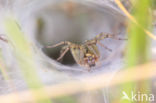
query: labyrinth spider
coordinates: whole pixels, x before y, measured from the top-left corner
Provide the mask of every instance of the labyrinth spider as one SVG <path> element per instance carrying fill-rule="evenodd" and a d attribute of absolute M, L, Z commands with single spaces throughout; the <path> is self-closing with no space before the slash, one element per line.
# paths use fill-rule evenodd
<path fill-rule="evenodd" d="M 57 61 L 61 60 L 68 51 L 69 51 L 69 49 L 72 54 L 77 64 L 78 64 L 83 67 L 88 68 L 86 69 L 90 70 L 90 68 L 96 66 L 96 64 L 98 61 L 100 57 L 101 56 L 99 51 L 97 45 L 98 44 L 109 51 L 113 51 L 112 50 L 108 48 L 108 47 L 101 43 L 99 42 L 102 40 L 106 38 L 110 38 L 118 40 L 127 40 L 125 39 L 119 38 L 114 35 L 106 33 L 107 34 L 103 33 L 101 33 L 99 34 L 92 39 L 90 40 L 86 40 L 85 42 L 81 44 L 77 44 L 67 41 L 63 41 L 54 45 L 50 46 L 47 46 L 47 48 L 52 48 L 62 45 L 66 45 L 64 46 L 63 46 L 61 51 L 60 52 L 60 56 L 61 57 L 57 58 Z"/>

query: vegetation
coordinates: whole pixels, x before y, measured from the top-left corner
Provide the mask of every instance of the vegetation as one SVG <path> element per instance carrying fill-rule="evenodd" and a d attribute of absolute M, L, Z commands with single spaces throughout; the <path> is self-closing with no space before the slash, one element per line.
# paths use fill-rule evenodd
<path fill-rule="evenodd" d="M 113 96 L 108 93 L 106 94 L 107 96 L 103 99 L 111 99 L 110 102 L 113 103 L 147 103 L 151 102 L 145 99 L 147 98 L 143 98 L 143 101 L 137 99 L 142 94 L 152 94 L 151 89 L 155 88 L 151 86 L 151 79 L 149 78 L 154 78 L 153 69 L 156 63 L 146 64 L 149 62 L 151 62 L 150 57 L 151 56 L 150 52 L 151 40 L 156 40 L 155 35 L 150 32 L 152 29 L 152 12 L 149 12 L 154 8 L 156 3 L 155 0 L 151 1 L 152 0 L 141 0 L 131 1 L 133 7 L 130 13 L 126 10 L 119 0 L 115 0 L 115 2 L 121 10 L 125 13 L 128 18 L 127 35 L 128 33 L 128 43 L 126 47 L 126 54 L 125 58 L 126 62 L 125 69 L 117 74 L 111 82 L 110 87 L 113 91 L 116 87 L 121 90 L 120 93 L 114 94 L 115 96 L 120 97 L 113 100 Z M 78 103 L 80 98 L 74 98 L 78 95 L 82 95 L 88 92 L 91 94 L 83 97 L 93 97 L 90 99 L 99 100 L 94 97 L 99 97 L 99 95 L 94 96 L 93 90 L 94 91 L 102 93 L 103 88 L 107 88 L 106 82 L 106 78 L 110 76 L 109 73 L 103 74 L 98 75 L 93 77 L 85 78 L 84 81 L 70 80 L 64 83 L 60 84 L 56 84 L 48 86 L 44 85 L 43 84 L 40 77 L 38 76 L 37 69 L 38 64 L 34 57 L 35 53 L 31 44 L 28 39 L 24 34 L 21 29 L 22 28 L 18 24 L 18 20 L 15 20 L 14 17 L 9 17 L 5 19 L 4 24 L 5 26 L 7 39 L 9 40 L 8 46 L 13 48 L 13 53 L 24 78 L 30 90 L 18 92 L 12 94 L 4 95 L 0 96 L 0 101 L 5 102 L 10 102 L 15 103 L 19 102 L 15 96 L 26 95 L 28 96 L 25 98 L 19 98 L 29 102 L 40 103 Z M 7 65 L 0 51 L 0 73 L 8 83 L 8 84 L 12 85 L 11 88 L 14 88 L 10 78 L 7 71 Z M 136 97 L 137 101 L 131 100 L 132 92 L 140 95 Z M 124 92 L 130 98 L 123 98 Z M 105 101 L 109 103 L 109 100 Z M 108 94 L 110 97 L 108 98 Z M 141 75 L 146 74 L 148 75 Z"/>

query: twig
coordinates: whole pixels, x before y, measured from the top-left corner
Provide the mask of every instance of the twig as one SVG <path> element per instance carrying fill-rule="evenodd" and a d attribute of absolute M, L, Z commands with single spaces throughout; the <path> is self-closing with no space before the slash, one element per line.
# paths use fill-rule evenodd
<path fill-rule="evenodd" d="M 156 40 L 156 36 L 154 34 L 147 30 L 142 27 L 138 22 L 126 9 L 120 1 L 121 0 L 115 0 L 115 2 L 119 7 L 126 15 L 131 21 L 135 23 L 142 29 L 143 29 L 146 34 L 153 39 Z"/>
<path fill-rule="evenodd" d="M 111 77 L 111 73 L 105 73 L 92 77 L 84 78 L 84 80 L 82 81 L 69 81 L 59 84 L 52 85 L 50 86 L 46 86 L 43 88 L 36 90 L 29 90 L 21 92 L 10 93 L 10 94 L 0 96 L 0 101 L 3 103 L 16 103 L 15 100 L 18 93 L 18 96 L 21 96 L 19 97 L 21 101 L 28 102 L 33 102 L 34 100 L 34 98 L 32 94 L 34 92 L 39 92 L 43 90 L 44 90 L 49 98 L 56 98 L 56 97 L 68 95 L 77 93 L 81 92 L 94 90 L 103 88 L 108 86 L 108 79 L 110 75 Z M 111 82 L 109 82 L 109 86 L 119 85 L 120 84 L 133 81 L 136 81 L 148 79 L 154 77 L 156 77 L 156 63 L 154 62 L 152 63 L 150 63 L 137 66 L 129 69 L 124 69 L 126 70 L 121 71 L 115 75 Z"/>

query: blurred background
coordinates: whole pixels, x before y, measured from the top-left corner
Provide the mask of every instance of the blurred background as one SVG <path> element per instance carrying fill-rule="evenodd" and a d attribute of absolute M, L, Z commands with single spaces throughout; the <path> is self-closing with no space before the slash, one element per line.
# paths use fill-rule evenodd
<path fill-rule="evenodd" d="M 156 103 L 155 97 L 156 95 L 156 83 L 155 79 L 156 73 L 156 41 L 155 28 L 156 10 L 156 4 L 155 0 L 141 0 L 143 1 L 136 0 L 58 0 L 0 0 L 0 99 L 1 103 Z M 54 48 L 47 48 L 48 45 L 53 45 L 63 41 L 69 41 L 78 44 L 83 44 L 86 40 L 90 40 L 102 32 L 113 34 L 117 37 L 121 38 L 125 38 L 128 40 L 117 40 L 109 38 L 100 41 L 113 51 L 111 52 L 99 45 L 97 45 L 100 55 L 100 59 L 96 66 L 89 71 L 85 68 L 76 63 L 70 51 L 65 55 L 61 61 L 55 60 L 59 57 L 62 46 Z"/>

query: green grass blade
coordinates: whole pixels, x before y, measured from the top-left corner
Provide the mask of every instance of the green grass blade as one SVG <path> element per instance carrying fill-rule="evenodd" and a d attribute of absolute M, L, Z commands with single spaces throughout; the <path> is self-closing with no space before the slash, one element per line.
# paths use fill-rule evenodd
<path fill-rule="evenodd" d="M 14 51 L 15 57 L 17 60 L 22 72 L 27 83 L 30 89 L 34 90 L 39 89 L 41 89 L 42 90 L 39 92 L 34 92 L 35 99 L 38 100 L 35 102 L 44 103 L 49 103 L 51 102 L 48 98 L 44 92 L 41 88 L 43 86 L 37 74 L 35 65 L 36 65 L 33 55 L 34 55 L 34 53 L 31 47 L 31 46 L 27 40 L 24 36 L 23 32 L 20 30 L 19 26 L 18 26 L 16 21 L 10 17 L 11 18 L 7 18 L 4 23 L 5 23 L 5 27 L 6 29 L 7 35 L 9 39 L 13 45 L 14 47 Z"/>
<path fill-rule="evenodd" d="M 128 48 L 127 53 L 126 60 L 127 58 L 127 67 L 135 66 L 139 64 L 142 64 L 148 61 L 149 56 L 148 53 L 149 47 L 148 49 L 149 43 L 149 39 L 147 35 L 145 33 L 142 28 L 141 28 L 136 24 L 132 22 L 129 25 L 128 31 L 129 37 L 127 48 Z M 150 2 L 149 0 L 141 0 L 141 3 L 140 0 L 137 0 L 134 8 L 132 14 L 136 19 L 141 26 L 146 29 L 149 29 L 149 27 L 151 19 L 149 12 Z M 149 87 L 149 81 L 145 81 L 136 83 L 133 82 L 122 85 L 122 91 L 126 92 L 126 93 L 130 99 L 131 100 L 121 100 L 121 103 L 135 103 L 135 102 L 139 103 L 139 102 L 143 103 L 147 103 L 150 101 L 138 101 L 132 100 L 132 92 L 137 93 L 139 92 L 142 93 L 148 94 L 150 90 Z"/>

